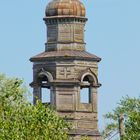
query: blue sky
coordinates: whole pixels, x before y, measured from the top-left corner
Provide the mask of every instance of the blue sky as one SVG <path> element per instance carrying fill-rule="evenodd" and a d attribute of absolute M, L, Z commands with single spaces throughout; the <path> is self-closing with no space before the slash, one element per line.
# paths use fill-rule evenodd
<path fill-rule="evenodd" d="M 83 0 L 87 10 L 87 16 L 89 19 L 86 25 L 86 35 L 85 39 L 87 44 L 87 50 L 91 53 L 95 54 L 103 58 L 99 65 L 99 79 L 103 86 L 99 89 L 99 119 L 100 129 L 105 123 L 102 115 L 114 108 L 121 97 L 126 95 L 139 97 L 140 93 L 140 26 L 140 0 Z M 46 40 L 46 28 L 44 23 L 42 19 L 44 16 L 44 11 L 46 6 L 49 1 L 45 0 L 26 0 L 22 1 L 16 0 L 1 0 L 0 3 L 0 72 L 12 77 L 16 77 L 23 78 L 27 85 L 32 81 L 32 63 L 28 62 L 30 57 L 41 52 L 45 50 L 44 44 Z"/>

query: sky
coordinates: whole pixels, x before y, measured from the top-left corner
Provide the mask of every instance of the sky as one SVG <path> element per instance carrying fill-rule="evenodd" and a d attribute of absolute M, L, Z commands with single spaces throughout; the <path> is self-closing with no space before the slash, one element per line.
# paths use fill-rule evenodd
<path fill-rule="evenodd" d="M 98 101 L 99 123 L 100 131 L 106 123 L 102 115 L 110 111 L 116 107 L 120 99 L 124 96 L 128 95 L 131 97 L 138 97 L 140 94 L 140 26 L 140 0 L 81 0 L 85 5 L 87 12 L 88 21 L 86 27 L 85 40 L 87 44 L 86 47 L 89 52 L 94 54 L 102 58 L 102 60 L 99 64 L 99 80 L 101 84 L 102 82 L 102 87 L 98 90 L 99 94 Z M 8 76 L 13 77 L 18 77 L 23 79 L 28 86 L 31 81 L 32 83 L 32 63 L 29 62 L 29 58 L 39 53 L 44 51 L 45 47 L 44 43 L 46 42 L 46 27 L 43 21 L 44 14 L 45 8 L 47 4 L 50 0 L 6 0 L 0 0 L 0 73 L 4 73 Z"/>

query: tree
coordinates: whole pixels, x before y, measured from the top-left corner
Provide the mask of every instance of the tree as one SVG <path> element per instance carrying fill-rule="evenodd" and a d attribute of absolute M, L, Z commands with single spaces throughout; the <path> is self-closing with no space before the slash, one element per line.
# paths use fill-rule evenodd
<path fill-rule="evenodd" d="M 1 74 L 0 75 L 0 139 L 3 140 L 68 140 L 67 129 L 68 131 L 69 125 L 69 124 L 65 122 L 62 118 L 58 117 L 54 111 L 48 107 L 46 107 L 43 105 L 38 101 L 36 105 L 34 106 L 26 100 L 25 94 L 27 91 L 25 87 L 23 85 L 23 81 L 16 78 L 8 78 Z"/>
<path fill-rule="evenodd" d="M 106 137 L 116 131 L 118 131 L 119 126 L 118 125 L 118 121 L 120 114 L 123 114 L 124 118 L 124 126 L 125 130 L 123 138 L 123 140 L 139 140 L 140 138 L 140 98 L 131 98 L 128 96 L 127 96 L 123 98 L 122 99 L 119 103 L 118 107 L 112 112 L 107 113 L 105 116 L 106 119 L 110 121 L 106 127 L 103 134 L 104 134 L 104 137 Z"/>

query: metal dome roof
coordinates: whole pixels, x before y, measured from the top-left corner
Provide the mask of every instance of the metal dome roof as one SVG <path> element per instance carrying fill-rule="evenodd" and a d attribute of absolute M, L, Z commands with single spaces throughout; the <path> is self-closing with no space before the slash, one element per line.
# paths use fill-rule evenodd
<path fill-rule="evenodd" d="M 47 5 L 45 13 L 46 17 L 57 16 L 74 16 L 85 17 L 86 12 L 83 3 L 78 0 L 54 0 L 52 1 Z"/>

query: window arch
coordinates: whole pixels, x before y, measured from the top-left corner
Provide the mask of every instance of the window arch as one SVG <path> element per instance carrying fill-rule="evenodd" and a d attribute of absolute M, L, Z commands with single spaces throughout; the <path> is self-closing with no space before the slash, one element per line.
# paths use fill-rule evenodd
<path fill-rule="evenodd" d="M 48 81 L 48 82 L 52 82 L 53 81 L 53 77 L 52 74 L 46 71 L 42 71 L 44 72 L 40 72 L 38 75 L 38 78 L 41 78 L 46 77 Z"/>
<path fill-rule="evenodd" d="M 98 84 L 98 80 L 96 75 L 92 73 L 86 72 L 88 73 L 84 73 L 81 77 L 81 82 L 88 81 L 90 83 L 94 84 Z"/>

